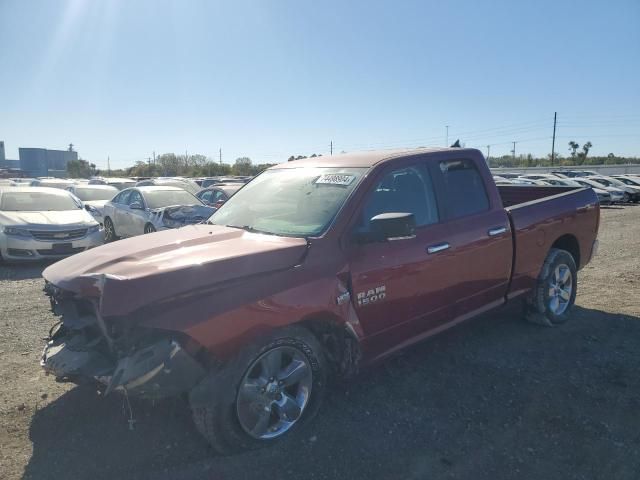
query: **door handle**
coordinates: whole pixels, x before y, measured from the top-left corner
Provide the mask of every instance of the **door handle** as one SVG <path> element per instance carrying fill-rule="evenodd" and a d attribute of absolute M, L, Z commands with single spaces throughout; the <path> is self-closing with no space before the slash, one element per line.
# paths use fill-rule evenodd
<path fill-rule="evenodd" d="M 488 230 L 488 236 L 491 236 L 489 237 L 500 235 L 506 232 L 506 227 L 502 226 L 503 227 L 498 227 L 492 228 Z"/>
<path fill-rule="evenodd" d="M 444 242 L 446 243 L 442 243 L 430 246 L 426 249 L 428 254 L 433 254 L 449 249 L 450 247 L 449 243 Z"/>

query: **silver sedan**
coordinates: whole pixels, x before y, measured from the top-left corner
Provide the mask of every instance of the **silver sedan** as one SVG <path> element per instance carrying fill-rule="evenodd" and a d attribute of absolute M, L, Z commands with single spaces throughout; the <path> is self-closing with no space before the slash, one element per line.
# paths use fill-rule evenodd
<path fill-rule="evenodd" d="M 123 190 L 110 201 L 105 204 L 103 210 L 106 241 L 112 241 L 124 237 L 130 237 L 157 231 L 181 227 L 185 225 L 201 223 L 210 217 L 215 209 L 206 205 L 192 194 L 180 188 L 168 186 L 143 186 Z"/>
<path fill-rule="evenodd" d="M 70 193 L 60 189 L 43 187 L 2 187 L 0 191 L 0 259 L 11 261 L 50 259 L 58 259 L 102 244 L 104 240 L 104 233 L 101 227 L 83 207 L 81 203 Z"/>

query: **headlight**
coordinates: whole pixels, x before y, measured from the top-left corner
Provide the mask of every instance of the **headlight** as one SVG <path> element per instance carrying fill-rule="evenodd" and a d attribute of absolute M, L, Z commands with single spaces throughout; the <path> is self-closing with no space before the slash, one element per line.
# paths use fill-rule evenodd
<path fill-rule="evenodd" d="M 178 228 L 184 226 L 183 222 L 169 218 L 165 216 L 163 216 L 162 221 L 163 225 L 168 228 Z"/>
<path fill-rule="evenodd" d="M 100 225 L 98 224 L 94 225 L 93 225 L 88 228 L 88 232 L 89 234 L 97 232 L 100 230 Z"/>
<path fill-rule="evenodd" d="M 25 229 L 21 228 L 13 227 L 3 227 L 2 230 L 4 234 L 14 236 L 27 237 L 31 237 L 31 235 L 29 231 Z"/>

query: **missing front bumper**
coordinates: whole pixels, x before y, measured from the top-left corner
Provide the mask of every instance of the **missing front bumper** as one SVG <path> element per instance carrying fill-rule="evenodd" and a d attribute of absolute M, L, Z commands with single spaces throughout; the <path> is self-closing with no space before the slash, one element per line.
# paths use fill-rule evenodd
<path fill-rule="evenodd" d="M 190 390 L 205 374 L 204 368 L 175 341 L 170 339 L 162 339 L 116 361 L 112 360 L 106 355 L 92 348 L 86 343 L 80 334 L 66 338 L 49 341 L 42 354 L 41 365 L 46 372 L 55 375 L 58 380 L 80 383 L 89 380 L 94 380 L 105 385 L 107 394 L 113 391 L 126 391 L 127 395 L 155 399 L 175 396 Z"/>

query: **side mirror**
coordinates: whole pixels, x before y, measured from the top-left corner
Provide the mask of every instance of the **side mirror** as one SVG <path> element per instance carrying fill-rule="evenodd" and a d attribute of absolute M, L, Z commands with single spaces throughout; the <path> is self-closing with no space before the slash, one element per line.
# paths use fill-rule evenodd
<path fill-rule="evenodd" d="M 143 207 L 141 203 L 139 202 L 133 202 L 133 203 L 129 205 L 130 209 L 141 210 L 143 210 Z"/>
<path fill-rule="evenodd" d="M 359 243 L 366 243 L 410 239 L 415 237 L 415 217 L 413 213 L 395 212 L 390 212 L 377 215 L 370 219 L 370 231 L 365 233 L 360 233 L 356 234 L 356 241 Z"/>
<path fill-rule="evenodd" d="M 393 212 L 376 215 L 370 221 L 371 231 L 386 240 L 406 239 L 415 237 L 415 217 L 413 213 Z"/>

